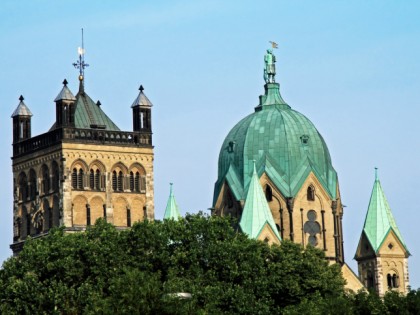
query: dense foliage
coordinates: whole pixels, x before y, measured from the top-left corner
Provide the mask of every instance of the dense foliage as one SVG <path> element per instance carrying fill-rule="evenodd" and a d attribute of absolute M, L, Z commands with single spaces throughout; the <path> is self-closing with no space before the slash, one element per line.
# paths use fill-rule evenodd
<path fill-rule="evenodd" d="M 190 215 L 181 221 L 143 222 L 135 224 L 130 230 L 118 231 L 111 225 L 101 220 L 84 233 L 65 234 L 63 229 L 52 229 L 47 237 L 29 240 L 18 257 L 7 260 L 0 271 L 0 314 L 235 314 L 264 314 L 273 313 L 296 314 L 386 314 L 390 312 L 401 314 L 416 314 L 420 307 L 420 294 L 414 291 L 404 298 L 396 294 L 387 295 L 384 302 L 372 294 L 345 295 L 338 265 L 328 266 L 321 251 L 311 247 L 303 250 L 301 246 L 285 241 L 279 246 L 269 246 L 265 243 L 249 239 L 244 235 L 236 232 L 231 221 L 225 218 Z M 185 299 L 176 296 L 181 292 L 191 293 L 191 298 Z"/>

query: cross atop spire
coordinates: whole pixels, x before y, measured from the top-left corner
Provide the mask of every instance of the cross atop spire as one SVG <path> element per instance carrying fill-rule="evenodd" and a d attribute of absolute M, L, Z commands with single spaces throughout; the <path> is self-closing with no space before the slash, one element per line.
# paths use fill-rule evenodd
<path fill-rule="evenodd" d="M 79 82 L 80 80 L 79 92 L 84 92 L 84 69 L 90 65 L 88 64 L 86 64 L 84 60 L 85 49 L 84 48 L 84 37 L 83 28 L 81 29 L 82 35 L 82 47 L 78 47 L 79 60 L 76 61 L 78 62 L 73 63 L 73 66 L 77 69 L 79 69 Z"/>

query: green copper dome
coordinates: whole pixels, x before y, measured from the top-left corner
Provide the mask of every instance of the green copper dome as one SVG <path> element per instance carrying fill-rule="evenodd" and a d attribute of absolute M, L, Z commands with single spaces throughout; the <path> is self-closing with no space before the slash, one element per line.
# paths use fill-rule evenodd
<path fill-rule="evenodd" d="M 285 197 L 294 197 L 299 191 L 310 172 L 313 172 L 332 199 L 336 199 L 337 189 L 337 175 L 332 165 L 330 155 L 324 140 L 311 121 L 300 113 L 292 109 L 281 97 L 278 83 L 268 82 L 265 86 L 265 94 L 260 97 L 260 104 L 255 108 L 255 112 L 246 117 L 236 124 L 224 140 L 219 156 L 218 173 L 218 179 L 215 185 L 214 204 L 219 195 L 224 182 L 228 184 L 237 200 L 244 200 L 246 191 L 251 179 L 253 171 L 253 160 L 257 160 L 257 172 L 261 176 L 264 171 Z"/>

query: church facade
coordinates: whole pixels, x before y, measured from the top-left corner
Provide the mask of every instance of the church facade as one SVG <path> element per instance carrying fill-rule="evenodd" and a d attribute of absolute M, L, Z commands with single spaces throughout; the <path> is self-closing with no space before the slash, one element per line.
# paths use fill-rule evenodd
<path fill-rule="evenodd" d="M 218 178 L 215 184 L 212 213 L 216 215 L 229 215 L 238 218 L 240 230 L 252 238 L 271 243 L 280 243 L 284 239 L 288 239 L 303 246 L 314 246 L 324 251 L 328 261 L 339 263 L 342 267 L 342 273 L 347 282 L 346 287 L 354 291 L 365 288 L 375 291 L 382 296 L 389 289 L 404 293 L 408 293 L 408 251 L 393 218 L 383 193 L 377 191 L 371 200 L 365 225 L 356 255 L 359 267 L 359 277 L 345 264 L 343 242 L 343 210 L 337 174 L 333 166 L 328 148 L 323 138 L 310 120 L 300 113 L 292 109 L 282 98 L 279 84 L 275 82 L 275 56 L 270 48 L 265 56 L 264 85 L 265 94 L 259 97 L 259 103 L 255 108 L 254 112 L 239 121 L 226 136 L 220 151 L 218 165 Z"/>
<path fill-rule="evenodd" d="M 13 123 L 13 152 L 12 161 L 14 185 L 13 219 L 14 224 L 12 249 L 14 254 L 19 252 L 28 236 L 35 237 L 45 235 L 51 227 L 64 226 L 67 232 L 84 230 L 99 218 L 104 218 L 109 222 L 120 228 L 130 227 L 135 221 L 154 218 L 154 203 L 153 154 L 151 116 L 152 104 L 143 92 L 143 86 L 132 104 L 133 131 L 121 131 L 102 109 L 99 101 L 95 103 L 84 90 L 84 75 L 80 72 L 78 93 L 74 96 L 64 80 L 63 87 L 55 99 L 56 118 L 54 124 L 46 133 L 35 136 L 31 136 L 31 124 L 32 114 L 21 95 L 19 104 L 12 115 Z"/>

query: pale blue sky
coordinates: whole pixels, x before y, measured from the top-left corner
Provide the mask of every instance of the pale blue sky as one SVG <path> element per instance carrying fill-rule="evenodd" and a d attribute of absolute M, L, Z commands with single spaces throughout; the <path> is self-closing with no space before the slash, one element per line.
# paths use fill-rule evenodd
<path fill-rule="evenodd" d="M 374 179 L 374 166 L 378 167 L 382 185 L 402 234 L 413 256 L 409 260 L 410 278 L 413 289 L 420 287 L 420 262 L 416 231 L 420 222 L 420 207 L 417 200 L 420 156 L 419 148 L 420 86 L 420 4 L 415 1 L 152 1 L 25 1 L 1 0 L 0 5 L 0 125 L 2 136 L 0 140 L 0 166 L 3 171 L 0 200 L 0 262 L 11 255 L 9 248 L 12 238 L 11 114 L 17 105 L 21 93 L 33 114 L 33 135 L 47 131 L 55 119 L 54 99 L 62 87 L 61 83 L 66 77 L 73 92 L 77 92 L 77 72 L 71 65 L 77 58 L 81 26 L 85 29 L 86 62 L 91 65 L 86 71 L 86 91 L 95 100 L 100 100 L 104 110 L 122 130 L 132 130 L 130 105 L 137 95 L 139 85 L 144 84 L 146 94 L 153 103 L 153 122 L 155 153 L 155 194 L 156 218 L 161 219 L 169 192 L 169 182 L 173 182 L 176 199 L 183 213 L 207 209 L 211 206 L 214 182 L 217 176 L 217 159 L 223 139 L 236 122 L 253 111 L 263 90 L 263 56 L 270 40 L 278 42 L 277 67 L 282 96 L 295 109 L 307 116 L 316 126 L 326 141 L 339 177 L 342 198 L 345 205 L 344 228 L 346 260 L 357 273 L 353 258 L 362 228 Z"/>

